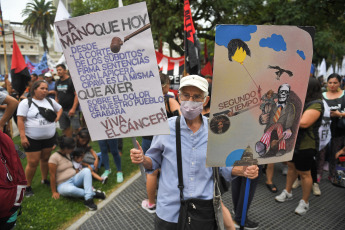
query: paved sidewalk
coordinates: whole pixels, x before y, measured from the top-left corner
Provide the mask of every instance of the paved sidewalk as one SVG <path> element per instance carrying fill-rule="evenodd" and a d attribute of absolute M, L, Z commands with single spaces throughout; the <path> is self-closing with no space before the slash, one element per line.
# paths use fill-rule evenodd
<path fill-rule="evenodd" d="M 293 190 L 294 200 L 283 203 L 277 203 L 273 198 L 281 192 L 285 185 L 285 177 L 281 173 L 281 164 L 276 164 L 274 181 L 279 190 L 276 194 L 269 192 L 265 185 L 264 177 L 260 178 L 256 193 L 249 212 L 250 219 L 260 223 L 259 228 L 265 230 L 267 229 L 312 230 L 316 229 L 321 230 L 340 230 L 345 229 L 345 189 L 332 186 L 324 177 L 320 185 L 322 194 L 319 198 L 313 195 L 310 196 L 310 209 L 306 215 L 302 217 L 295 214 L 294 211 L 302 195 L 301 187 Z M 109 202 L 104 205 L 99 206 L 99 210 L 90 216 L 90 211 L 78 222 L 71 226 L 70 229 L 83 229 L 87 230 L 94 229 L 113 229 L 118 230 L 141 229 L 139 230 L 148 229 L 149 230 L 154 229 L 153 224 L 154 214 L 151 214 L 141 208 L 141 202 L 146 196 L 145 186 L 139 174 L 132 178 L 133 182 L 129 182 L 127 187 L 123 187 L 112 197 L 106 198 Z M 223 200 L 226 206 L 231 208 L 231 195 L 229 192 L 224 195 Z"/>

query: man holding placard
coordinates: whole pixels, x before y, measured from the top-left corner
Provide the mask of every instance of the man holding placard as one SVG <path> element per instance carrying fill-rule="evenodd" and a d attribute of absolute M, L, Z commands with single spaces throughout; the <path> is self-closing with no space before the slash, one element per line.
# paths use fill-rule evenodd
<path fill-rule="evenodd" d="M 201 116 L 202 106 L 207 104 L 209 99 L 208 94 L 208 82 L 202 77 L 195 75 L 190 75 L 181 79 L 179 91 L 180 108 L 182 115 L 181 117 L 173 117 L 169 119 L 170 135 L 159 135 L 154 137 L 150 148 L 144 156 L 141 146 L 137 149 L 131 149 L 131 157 L 132 163 L 138 164 L 142 163 L 148 173 L 152 172 L 156 169 L 161 168 L 161 175 L 159 183 L 155 224 L 155 229 L 176 229 L 181 227 L 181 204 L 194 200 L 190 205 L 198 210 L 200 208 L 207 208 L 209 203 L 213 211 L 212 201 L 214 193 L 213 174 L 212 168 L 206 168 L 206 155 L 208 131 L 208 122 L 206 117 Z M 220 168 L 220 172 L 226 180 L 231 181 L 232 175 L 239 176 L 244 176 L 254 180 L 258 175 L 258 167 L 254 165 L 245 168 L 241 166 L 229 167 L 224 167 Z M 211 212 L 209 217 L 212 223 L 210 225 L 204 224 L 200 229 L 217 229 L 216 217 L 217 213 Z M 184 186 L 178 178 L 178 164 L 182 172 L 182 181 L 184 181 Z M 181 151 L 179 152 L 174 139 L 181 142 Z M 188 217 L 188 221 L 193 224 L 194 220 Z M 180 128 L 180 132 L 176 131 L 175 125 Z M 179 153 L 181 162 L 177 162 L 178 155 Z M 175 137 L 180 135 L 180 139 Z M 218 223 L 222 223 L 222 220 L 218 221 Z"/>

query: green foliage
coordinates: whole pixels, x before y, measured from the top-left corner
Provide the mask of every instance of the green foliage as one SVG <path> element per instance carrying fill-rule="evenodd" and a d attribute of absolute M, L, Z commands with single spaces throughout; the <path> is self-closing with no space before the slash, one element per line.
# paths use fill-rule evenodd
<path fill-rule="evenodd" d="M 343 33 L 345 30 L 345 5 L 343 0 L 303 0 L 298 1 L 294 0 L 219 0 L 215 1 L 201 0 L 190 0 L 194 25 L 199 38 L 203 38 L 208 40 L 209 51 L 212 55 L 214 45 L 215 31 L 216 24 L 243 24 L 266 25 L 282 25 L 313 26 L 317 29 L 314 39 L 314 52 L 313 63 L 320 63 L 322 58 L 326 58 L 328 64 L 341 61 L 344 54 L 345 46 L 345 37 Z M 160 40 L 169 43 L 170 47 L 183 55 L 183 27 L 183 1 L 179 0 L 146 0 L 154 40 L 157 49 Z M 81 15 L 95 11 L 106 10 L 117 6 L 117 0 L 114 6 L 105 4 L 106 0 L 74 0 L 74 16 Z M 124 5 L 140 2 L 143 0 L 123 0 Z"/>
<path fill-rule="evenodd" d="M 35 176 L 32 182 L 32 187 L 34 192 L 34 196 L 27 198 L 25 196 L 22 204 L 22 214 L 18 218 L 16 229 L 58 229 L 65 228 L 74 222 L 76 217 L 77 218 L 89 210 L 84 206 L 83 199 L 62 197 L 62 196 L 57 200 L 53 199 L 50 187 L 40 183 L 41 179 L 41 174 L 39 166 L 36 171 Z M 129 151 L 132 147 L 131 138 L 125 138 L 123 141 L 123 156 L 121 157 L 122 163 L 122 168 L 125 180 L 129 178 L 133 172 L 138 171 L 138 167 L 130 162 Z M 97 180 L 93 180 L 93 187 L 100 190 L 105 191 L 108 196 L 116 188 L 121 185 L 116 182 L 116 167 L 114 163 L 112 155 L 110 154 L 109 159 L 112 172 L 109 176 L 107 183 L 103 184 Z M 91 143 L 92 148 L 97 152 L 100 152 L 97 140 L 96 142 Z M 14 142 L 20 146 L 20 138 L 15 136 Z M 100 176 L 104 171 L 104 167 L 102 167 L 98 173 Z M 21 162 L 25 170 L 26 158 Z M 137 140 L 141 143 L 141 138 Z M 61 134 L 60 129 L 59 132 Z"/>
<path fill-rule="evenodd" d="M 52 1 L 40 0 L 32 0 L 31 2 L 27 3 L 26 8 L 22 12 L 23 17 L 27 16 L 23 22 L 25 26 L 25 30 L 35 36 L 39 34 L 41 37 L 45 51 L 49 51 L 47 44 L 47 36 L 48 32 L 51 36 L 53 34 L 52 27 L 55 19 L 56 9 L 53 5 Z"/>

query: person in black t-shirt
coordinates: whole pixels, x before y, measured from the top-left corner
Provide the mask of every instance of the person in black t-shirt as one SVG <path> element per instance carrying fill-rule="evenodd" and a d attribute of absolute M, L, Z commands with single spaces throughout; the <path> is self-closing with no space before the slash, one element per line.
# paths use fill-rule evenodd
<path fill-rule="evenodd" d="M 62 129 L 65 136 L 72 137 L 72 133 L 76 133 L 80 127 L 79 116 L 79 111 L 77 110 L 78 104 L 78 98 L 75 91 L 72 80 L 67 73 L 66 67 L 63 63 L 56 66 L 57 73 L 60 78 L 56 83 L 55 88 L 56 93 L 55 100 L 62 106 L 63 110 L 62 116 L 59 121 L 60 127 Z"/>

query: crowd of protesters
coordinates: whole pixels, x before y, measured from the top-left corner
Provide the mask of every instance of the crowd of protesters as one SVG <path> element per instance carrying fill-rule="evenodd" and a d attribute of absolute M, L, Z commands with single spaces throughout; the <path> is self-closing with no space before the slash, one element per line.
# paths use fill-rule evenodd
<path fill-rule="evenodd" d="M 118 184 L 124 181 L 121 161 L 122 149 L 122 139 L 98 140 L 101 151 L 98 155 L 90 145 L 91 139 L 87 127 L 80 124 L 81 114 L 79 103 L 71 78 L 65 65 L 61 64 L 56 67 L 58 76 L 56 82 L 50 72 L 42 76 L 32 75 L 31 80 L 22 95 L 10 94 L 0 86 L 0 129 L 8 134 L 8 121 L 16 107 L 17 109 L 13 115 L 17 124 L 20 136 L 21 144 L 25 151 L 27 159 L 25 173 L 28 185 L 24 196 L 29 197 L 35 195 L 31 185 L 39 164 L 41 172 L 41 183 L 50 186 L 53 198 L 57 200 L 60 196 L 84 197 L 84 204 L 91 210 L 97 210 L 97 205 L 93 202 L 93 198 L 105 199 L 105 193 L 92 187 L 92 178 L 106 184 L 110 172 L 108 152 L 112 153 L 117 171 L 116 176 Z M 213 191 L 213 170 L 205 167 L 208 126 L 208 117 L 210 111 L 212 76 L 203 77 L 196 75 L 182 77 L 177 97 L 170 89 L 170 78 L 160 73 L 161 84 L 167 116 L 169 117 L 170 135 L 146 136 L 142 138 L 142 146 L 129 150 L 132 163 L 141 164 L 146 168 L 147 176 L 146 186 L 147 198 L 142 201 L 142 208 L 151 213 L 156 213 L 155 229 L 176 229 L 181 211 L 179 206 L 181 197 L 186 200 L 190 199 L 203 207 L 212 207 Z M 343 82 L 342 78 L 336 74 L 331 74 L 327 79 L 326 88 L 313 75 L 310 78 L 305 105 L 299 126 L 299 131 L 297 139 L 298 145 L 295 150 L 292 161 L 286 163 L 287 167 L 286 188 L 275 198 L 279 203 L 292 199 L 292 189 L 302 185 L 303 196 L 295 210 L 297 214 L 304 215 L 309 209 L 309 196 L 312 190 L 315 195 L 322 195 L 318 186 L 324 170 L 329 171 L 329 181 L 336 184 L 338 158 L 345 154 L 345 132 L 336 123 L 345 116 Z M 232 192 L 232 196 L 234 204 L 232 218 L 229 209 L 221 203 L 224 223 L 211 218 L 210 229 L 216 229 L 217 225 L 224 224 L 226 230 L 238 227 L 241 219 L 245 178 L 255 179 L 250 190 L 249 206 L 254 196 L 260 168 L 256 166 L 246 167 L 237 167 L 219 168 L 220 174 L 227 180 Z M 320 126 L 326 110 L 329 106 L 331 141 L 320 150 L 317 145 L 317 133 L 301 136 L 307 132 L 311 132 Z M 181 151 L 191 153 L 191 158 L 182 157 L 184 192 L 175 185 L 180 183 L 176 158 L 177 122 L 181 125 L 180 138 L 182 144 Z M 270 192 L 277 193 L 280 189 L 273 184 L 273 164 L 266 167 L 266 184 Z M 259 224 L 252 221 L 247 217 L 245 224 L 246 229 L 256 229 Z M 41 112 L 40 107 L 53 112 L 52 118 Z M 105 169 L 102 175 L 98 175 L 98 171 L 101 166 L 100 158 Z M 59 137 L 56 128 L 57 121 L 63 134 Z M 52 153 L 57 145 L 59 150 Z M 211 216 L 218 215 L 212 211 Z M 194 157 L 193 152 L 199 152 Z M 157 186 L 159 191 L 156 198 Z"/>
<path fill-rule="evenodd" d="M 18 95 L 15 90 L 9 96 L 5 86 L 0 88 L 0 126 L 1 130 L 11 136 L 7 121 L 13 116 L 19 132 L 21 144 L 25 152 L 27 163 L 25 169 L 25 174 L 27 181 L 27 187 L 25 191 L 25 197 L 30 197 L 35 194 L 31 184 L 38 166 L 40 166 L 41 176 L 41 183 L 51 187 L 52 197 L 57 200 L 61 196 L 84 197 L 84 204 L 91 210 L 96 210 L 98 206 L 93 203 L 93 198 L 105 199 L 105 193 L 94 189 L 92 186 L 92 178 L 101 181 L 103 184 L 107 182 L 110 172 L 108 152 L 109 146 L 118 170 L 117 177 L 117 183 L 123 182 L 123 175 L 121 169 L 121 160 L 117 144 L 117 139 L 108 140 L 103 143 L 100 140 L 100 146 L 102 153 L 97 154 L 92 148 L 90 144 L 91 140 L 87 127 L 81 127 L 80 122 L 80 109 L 77 96 L 70 76 L 65 64 L 56 65 L 57 75 L 54 79 L 50 72 L 40 75 L 32 74 L 27 86 L 22 95 Z M 97 163 L 103 155 L 102 163 L 105 167 L 105 173 L 101 176 L 97 174 L 98 169 L 102 166 Z M 58 135 L 57 128 L 62 129 L 62 136 Z M 52 154 L 57 145 L 59 150 Z M 43 112 L 42 110 L 50 112 Z"/>
<path fill-rule="evenodd" d="M 266 165 L 262 170 L 263 174 L 272 173 L 267 177 L 271 180 L 266 182 L 269 191 L 275 193 L 281 189 L 282 193 L 274 198 L 278 202 L 284 202 L 292 199 L 292 189 L 302 186 L 303 195 L 295 210 L 296 215 L 305 215 L 311 206 L 309 202 L 309 197 L 312 192 L 316 196 L 322 195 L 319 186 L 323 171 L 329 171 L 329 181 L 337 186 L 339 182 L 334 178 L 340 178 L 337 174 L 339 157 L 345 154 L 344 130 L 339 129 L 337 122 L 345 116 L 344 109 L 345 105 L 343 101 L 344 92 L 341 86 L 343 81 L 339 74 L 331 74 L 327 79 L 327 83 L 322 84 L 311 74 L 308 85 L 307 95 L 304 103 L 305 105 L 301 119 L 293 159 L 289 162 L 283 162 L 283 175 L 286 175 L 286 189 L 276 187 L 273 183 L 273 163 L 269 169 Z M 179 193 L 176 187 L 170 189 L 172 175 L 167 183 L 166 177 L 176 169 L 176 162 L 170 159 L 170 144 L 176 144 L 172 140 L 175 136 L 175 119 L 169 119 L 171 131 L 170 137 L 158 136 L 150 139 L 149 148 L 145 137 L 140 148 L 131 150 L 132 163 L 141 163 L 145 166 L 148 178 L 146 183 L 148 198 L 142 202 L 142 207 L 151 214 L 156 212 L 155 229 L 172 229 L 176 228 L 178 210 L 174 211 L 167 212 L 165 209 L 170 207 L 174 210 L 174 206 L 177 202 Z M 238 228 L 241 220 L 245 182 L 245 178 L 240 176 L 232 179 L 230 185 L 234 207 L 232 207 L 232 218 L 227 218 L 230 214 L 228 208 L 222 205 L 224 225 L 225 229 L 231 229 Z M 186 111 L 190 111 L 191 107 L 186 106 L 186 102 L 198 102 L 190 95 L 200 91 L 189 89 L 184 84 L 184 78 L 182 78 L 178 98 L 172 99 L 180 102 L 180 116 L 185 119 L 187 130 L 194 132 L 202 129 L 192 131 L 193 123 L 189 127 L 189 119 L 194 120 Z M 321 122 L 325 115 L 327 108 L 332 122 L 330 127 L 331 139 L 330 143 L 323 143 L 322 148 L 319 139 Z M 250 190 L 248 208 L 253 199 L 258 178 L 253 177 Z M 199 112 L 205 116 L 209 115 L 210 103 L 202 100 L 203 105 Z M 259 224 L 246 217 L 245 229 L 257 229 Z M 192 181 L 189 177 L 191 169 L 182 169 L 189 172 L 188 176 L 183 175 L 187 181 Z M 164 90 L 165 84 L 161 77 L 161 83 L 164 95 L 169 96 Z M 157 175 L 160 175 L 157 197 L 155 195 L 157 187 Z M 207 76 L 206 80 L 211 86 L 213 77 Z M 200 84 L 196 83 L 187 86 L 192 86 L 201 90 Z M 165 172 L 165 176 L 161 175 L 163 168 L 169 168 L 169 172 Z M 183 194 L 189 199 L 199 195 Z M 189 160 L 181 164 L 194 165 Z M 188 140 L 187 135 L 182 138 L 182 142 Z M 186 98 L 184 87 L 189 90 Z M 188 147 L 185 151 L 191 151 Z M 200 180 L 197 184 L 203 184 Z M 176 175 L 173 180 L 177 180 Z M 185 190 L 192 191 L 190 188 Z"/>

